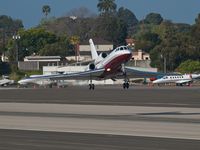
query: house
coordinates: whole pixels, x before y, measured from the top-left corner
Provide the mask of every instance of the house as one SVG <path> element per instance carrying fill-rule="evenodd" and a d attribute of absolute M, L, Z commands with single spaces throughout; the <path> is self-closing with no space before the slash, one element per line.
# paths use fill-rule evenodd
<path fill-rule="evenodd" d="M 132 54 L 132 60 L 150 60 L 150 55 L 147 53 L 141 50 L 137 50 L 139 51 L 134 51 Z"/>
<path fill-rule="evenodd" d="M 111 52 L 109 51 L 113 50 L 113 45 L 112 43 L 102 39 L 98 38 L 94 38 L 93 41 L 98 54 L 104 52 Z M 89 38 L 88 40 L 79 44 L 78 49 L 80 56 L 78 57 L 82 60 L 85 60 L 86 61 L 91 59 L 91 49 L 89 43 Z"/>
<path fill-rule="evenodd" d="M 43 66 L 54 66 L 63 65 L 61 64 L 66 65 L 64 64 L 62 63 L 66 63 L 61 61 L 61 57 L 59 56 L 26 56 L 24 59 L 24 61 L 19 61 L 18 64 L 18 68 L 21 70 L 41 70 Z"/>
<path fill-rule="evenodd" d="M 128 46 L 133 47 L 135 46 L 135 42 L 137 42 L 135 40 L 131 38 L 128 38 L 125 40 Z"/>

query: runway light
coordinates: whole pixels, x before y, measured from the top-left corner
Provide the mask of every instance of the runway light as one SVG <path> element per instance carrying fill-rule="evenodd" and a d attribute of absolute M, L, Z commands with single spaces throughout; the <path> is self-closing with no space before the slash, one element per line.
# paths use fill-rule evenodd
<path fill-rule="evenodd" d="M 107 72 L 111 71 L 111 68 L 107 68 L 106 72 L 107 70 Z"/>

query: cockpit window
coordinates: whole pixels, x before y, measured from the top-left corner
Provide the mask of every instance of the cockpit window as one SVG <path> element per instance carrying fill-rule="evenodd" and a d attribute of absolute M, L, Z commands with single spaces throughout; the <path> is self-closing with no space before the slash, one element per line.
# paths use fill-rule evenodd
<path fill-rule="evenodd" d="M 120 50 L 120 51 L 124 50 L 128 50 L 129 49 L 125 46 L 122 46 L 117 48 L 116 47 L 115 52 Z"/>
<path fill-rule="evenodd" d="M 121 49 L 118 48 L 114 51 L 119 51 Z"/>

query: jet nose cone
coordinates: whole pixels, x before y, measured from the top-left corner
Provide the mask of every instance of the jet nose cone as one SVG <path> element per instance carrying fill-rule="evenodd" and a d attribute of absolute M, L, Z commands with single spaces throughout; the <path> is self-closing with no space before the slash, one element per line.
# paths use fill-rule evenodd
<path fill-rule="evenodd" d="M 19 79 L 18 84 L 22 84 L 22 80 L 20 80 Z"/>
<path fill-rule="evenodd" d="M 155 84 L 159 83 L 159 80 L 155 80 L 151 83 Z"/>
<path fill-rule="evenodd" d="M 23 80 L 19 80 L 18 83 L 19 84 L 25 84 L 25 80 L 21 79 Z"/>

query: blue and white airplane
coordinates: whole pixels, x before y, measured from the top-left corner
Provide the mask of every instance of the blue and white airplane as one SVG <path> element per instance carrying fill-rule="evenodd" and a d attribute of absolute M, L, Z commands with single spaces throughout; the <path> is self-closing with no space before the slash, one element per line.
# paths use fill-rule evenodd
<path fill-rule="evenodd" d="M 153 84 L 158 84 L 171 83 L 175 83 L 178 87 L 179 85 L 182 86 L 183 84 L 187 84 L 189 85 L 195 80 L 196 80 L 200 79 L 200 74 L 185 74 L 183 75 L 171 75 L 163 76 L 163 77 L 153 81 Z"/>
<path fill-rule="evenodd" d="M 32 76 L 18 81 L 19 84 L 24 84 L 32 82 L 32 83 L 37 81 L 40 80 L 50 80 L 54 81 L 65 80 L 89 80 L 89 89 L 93 89 L 96 87 L 95 86 L 92 82 L 92 80 L 101 80 L 110 79 L 114 80 L 119 79 L 119 78 L 124 79 L 123 87 L 124 89 L 129 88 L 129 78 L 132 77 L 138 78 L 147 77 L 153 77 L 161 74 L 162 73 L 153 72 L 141 71 L 134 69 L 130 67 L 126 67 L 125 64 L 131 59 L 132 55 L 132 51 L 126 46 L 122 46 L 118 47 L 111 52 L 110 54 L 102 53 L 98 54 L 95 47 L 93 42 L 91 38 L 89 41 L 91 49 L 92 60 L 86 68 L 85 71 L 74 73 L 67 73 L 51 75 L 46 75 Z"/>

